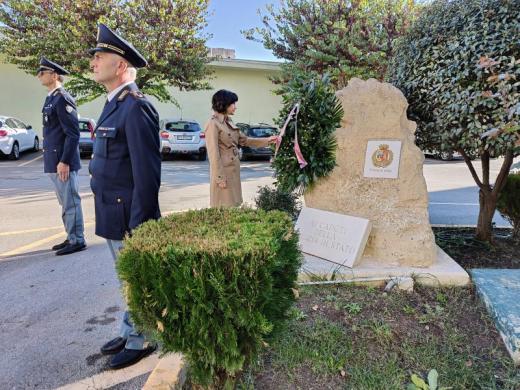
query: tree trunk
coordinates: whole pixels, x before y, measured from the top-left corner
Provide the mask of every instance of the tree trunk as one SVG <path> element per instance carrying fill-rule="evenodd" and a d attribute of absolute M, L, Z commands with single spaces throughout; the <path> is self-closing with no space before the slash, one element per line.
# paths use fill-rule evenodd
<path fill-rule="evenodd" d="M 484 190 L 480 189 L 479 194 L 479 201 L 480 207 L 476 232 L 476 238 L 482 241 L 493 242 L 492 225 L 492 221 L 496 208 L 497 199 L 494 195 L 492 191 Z"/>
<path fill-rule="evenodd" d="M 505 185 L 509 171 L 513 161 L 513 149 L 507 150 L 504 156 L 504 160 L 497 177 L 494 185 L 490 185 L 490 155 L 486 149 L 481 155 L 482 175 L 482 180 L 480 180 L 471 160 L 461 148 L 459 151 L 463 157 L 473 177 L 479 188 L 479 203 L 480 207 L 477 227 L 476 232 L 476 238 L 482 241 L 493 242 L 492 225 L 492 221 L 496 208 L 498 197 Z"/>

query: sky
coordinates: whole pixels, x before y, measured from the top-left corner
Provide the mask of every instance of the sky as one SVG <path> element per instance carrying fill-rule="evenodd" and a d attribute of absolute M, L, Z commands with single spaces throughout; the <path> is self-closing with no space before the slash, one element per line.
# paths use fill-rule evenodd
<path fill-rule="evenodd" d="M 261 26 L 261 19 L 257 12 L 258 8 L 265 11 L 265 5 L 270 4 L 277 4 L 279 0 L 210 0 L 208 23 L 207 32 L 214 36 L 206 42 L 208 47 L 221 47 L 236 50 L 236 58 L 243 59 L 274 61 L 279 61 L 272 55 L 270 51 L 264 48 L 261 43 L 246 40 L 240 31 L 254 27 Z"/>

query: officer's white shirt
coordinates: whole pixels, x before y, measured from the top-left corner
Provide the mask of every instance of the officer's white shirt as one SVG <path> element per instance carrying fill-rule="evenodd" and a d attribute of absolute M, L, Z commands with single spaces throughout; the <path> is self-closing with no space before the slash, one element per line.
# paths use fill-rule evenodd
<path fill-rule="evenodd" d="M 112 91 L 107 95 L 107 99 L 109 102 L 124 88 L 129 85 L 133 83 L 135 81 L 131 81 L 121 85 Z"/>

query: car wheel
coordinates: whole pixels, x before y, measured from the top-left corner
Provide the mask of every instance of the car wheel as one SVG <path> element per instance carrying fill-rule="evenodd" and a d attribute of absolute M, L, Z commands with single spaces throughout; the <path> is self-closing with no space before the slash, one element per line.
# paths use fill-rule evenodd
<path fill-rule="evenodd" d="M 13 145 L 11 152 L 8 157 L 11 160 L 18 160 L 20 155 L 18 143 L 16 141 Z"/>
<path fill-rule="evenodd" d="M 246 161 L 247 158 L 246 157 L 243 152 L 242 148 L 239 148 L 238 151 L 238 156 L 240 161 Z"/>
<path fill-rule="evenodd" d="M 35 152 L 39 151 L 39 141 L 38 137 L 35 137 L 34 141 L 33 150 Z"/>
<path fill-rule="evenodd" d="M 444 161 L 449 161 L 453 160 L 453 154 L 449 152 L 440 152 L 439 154 L 439 158 Z"/>
<path fill-rule="evenodd" d="M 205 152 L 200 152 L 198 155 L 198 160 L 201 161 L 206 161 L 207 157 L 207 152 L 203 151 Z"/>

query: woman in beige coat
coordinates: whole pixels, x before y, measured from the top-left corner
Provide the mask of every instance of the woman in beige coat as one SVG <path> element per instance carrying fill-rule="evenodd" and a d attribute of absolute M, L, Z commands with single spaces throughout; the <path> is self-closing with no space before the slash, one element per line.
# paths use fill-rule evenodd
<path fill-rule="evenodd" d="M 212 106 L 214 113 L 205 127 L 206 144 L 210 168 L 210 207 L 237 207 L 243 202 L 241 188 L 239 150 L 239 146 L 263 147 L 276 142 L 277 136 L 273 136 L 265 138 L 250 138 L 241 133 L 239 129 L 229 118 L 236 110 L 236 104 L 238 97 L 235 93 L 225 90 L 220 90 L 213 95 Z"/>

